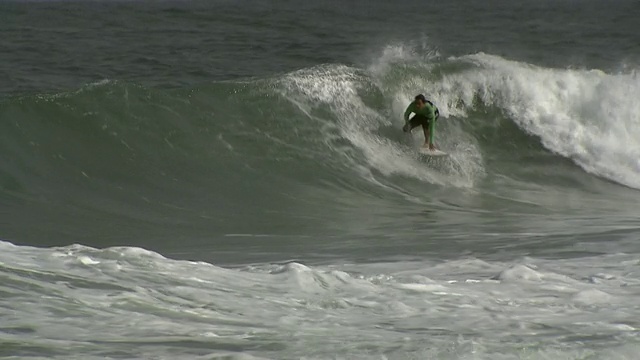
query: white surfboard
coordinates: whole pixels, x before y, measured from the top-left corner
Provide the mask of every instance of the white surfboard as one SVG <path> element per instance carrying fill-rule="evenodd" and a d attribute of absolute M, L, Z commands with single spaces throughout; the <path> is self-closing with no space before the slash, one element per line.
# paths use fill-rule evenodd
<path fill-rule="evenodd" d="M 427 148 L 421 147 L 419 150 L 420 153 L 427 156 L 433 157 L 437 157 L 448 156 L 449 154 L 440 150 L 436 149 L 435 150 L 431 150 Z"/>

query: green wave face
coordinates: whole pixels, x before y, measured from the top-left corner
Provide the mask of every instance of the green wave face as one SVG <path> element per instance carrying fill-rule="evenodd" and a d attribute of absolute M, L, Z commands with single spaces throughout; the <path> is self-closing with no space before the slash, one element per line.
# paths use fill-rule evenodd
<path fill-rule="evenodd" d="M 615 183 L 637 188 L 639 148 L 628 128 L 637 125 L 637 106 L 631 96 L 638 93 L 636 75 L 612 75 L 599 72 L 540 68 L 484 54 L 445 59 L 416 59 L 394 50 L 367 69 L 327 64 L 267 78 L 213 83 L 191 88 L 161 90 L 115 80 L 88 85 L 74 92 L 9 98 L 0 104 L 1 136 L 0 188 L 3 206 L 16 226 L 5 236 L 27 238 L 43 236 L 53 243 L 67 243 L 66 237 L 84 239 L 95 235 L 116 244 L 121 238 L 159 236 L 207 238 L 210 234 L 270 231 L 293 234 L 318 231 L 341 231 L 352 227 L 357 232 L 384 218 L 426 204 L 460 201 L 463 209 L 483 211 L 506 206 L 499 201 L 531 203 L 550 209 L 563 208 L 556 203 L 557 193 L 623 191 Z M 420 130 L 409 136 L 401 132 L 403 110 L 416 93 L 424 93 L 440 107 L 436 144 L 451 155 L 441 162 L 423 158 L 416 150 L 423 140 Z M 460 198 L 462 193 L 495 199 L 488 202 Z M 35 222 L 41 225 L 27 236 L 19 228 Z M 360 219 L 345 225 L 344 216 Z"/>

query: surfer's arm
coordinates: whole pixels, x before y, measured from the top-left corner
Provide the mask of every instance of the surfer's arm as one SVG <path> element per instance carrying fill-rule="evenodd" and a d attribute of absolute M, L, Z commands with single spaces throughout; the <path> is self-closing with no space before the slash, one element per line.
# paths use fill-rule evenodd
<path fill-rule="evenodd" d="M 429 144 L 432 145 L 434 144 L 435 122 L 436 123 L 435 109 L 434 106 L 427 105 L 428 107 L 429 129 Z"/>
<path fill-rule="evenodd" d="M 435 122 L 436 124 L 435 118 L 435 116 L 429 123 L 429 144 L 432 145 L 434 144 Z"/>
<path fill-rule="evenodd" d="M 410 115 L 413 111 L 413 104 L 410 104 L 405 111 L 404 116 L 405 123 L 407 123 L 409 121 L 409 117 Z"/>

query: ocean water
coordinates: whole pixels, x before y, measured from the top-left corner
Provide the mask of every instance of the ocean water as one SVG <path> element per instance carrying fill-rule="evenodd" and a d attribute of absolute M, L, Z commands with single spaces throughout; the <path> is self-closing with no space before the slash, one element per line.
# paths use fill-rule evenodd
<path fill-rule="evenodd" d="M 471 1 L 427 2 L 349 1 L 47 1 L 0 1 L 0 359 L 636 359 L 640 346 L 640 37 L 637 24 L 638 1 Z M 403 134 L 403 110 L 417 93 L 423 93 L 441 109 L 435 143 L 451 156 L 432 160 L 418 154 L 422 133 Z"/>

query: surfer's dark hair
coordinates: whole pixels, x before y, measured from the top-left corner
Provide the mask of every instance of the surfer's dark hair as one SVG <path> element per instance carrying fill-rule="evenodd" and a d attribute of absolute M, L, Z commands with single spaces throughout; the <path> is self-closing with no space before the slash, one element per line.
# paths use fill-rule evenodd
<path fill-rule="evenodd" d="M 422 94 L 418 94 L 420 95 L 415 96 L 415 100 L 420 100 L 425 103 L 427 102 L 427 101 L 424 95 Z"/>

